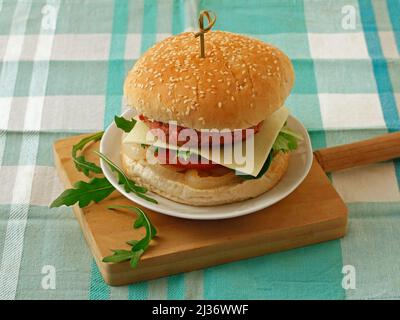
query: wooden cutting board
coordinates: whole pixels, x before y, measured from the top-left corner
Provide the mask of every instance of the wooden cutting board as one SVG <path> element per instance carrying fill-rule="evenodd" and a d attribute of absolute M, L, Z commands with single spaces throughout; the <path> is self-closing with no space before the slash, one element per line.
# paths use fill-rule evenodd
<path fill-rule="evenodd" d="M 126 240 L 141 238 L 143 230 L 133 230 L 132 225 L 136 217 L 132 211 L 111 211 L 106 208 L 110 205 L 128 205 L 132 203 L 115 191 L 108 199 L 82 209 L 75 205 L 73 210 L 105 282 L 111 285 L 122 285 L 161 277 L 274 252 L 303 246 L 343 237 L 346 233 L 347 219 L 347 209 L 343 201 L 332 186 L 323 169 L 330 171 L 390 159 L 400 155 L 400 135 L 396 133 L 358 143 L 317 151 L 309 174 L 302 184 L 288 197 L 274 205 L 253 214 L 231 219 L 207 221 L 188 220 L 171 217 L 144 209 L 158 230 L 158 236 L 143 256 L 136 269 L 131 269 L 128 262 L 116 264 L 103 263 L 101 259 L 111 254 L 110 249 L 129 249 Z M 54 145 L 55 164 L 64 185 L 69 189 L 77 180 L 87 180 L 86 176 L 76 171 L 71 158 L 71 147 L 84 136 L 77 136 L 56 141 Z M 98 149 L 98 142 L 88 147 L 85 151 L 86 157 L 90 160 L 98 163 L 97 157 L 90 151 Z"/>

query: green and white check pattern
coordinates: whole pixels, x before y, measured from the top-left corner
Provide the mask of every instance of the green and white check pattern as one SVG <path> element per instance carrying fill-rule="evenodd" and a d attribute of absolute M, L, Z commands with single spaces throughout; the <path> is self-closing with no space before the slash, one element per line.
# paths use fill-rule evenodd
<path fill-rule="evenodd" d="M 400 161 L 393 161 L 331 174 L 333 184 L 350 207 L 349 232 L 344 239 L 123 287 L 113 288 L 104 284 L 70 208 L 48 209 L 47 205 L 63 190 L 53 165 L 52 144 L 56 139 L 79 133 L 101 130 L 122 110 L 122 84 L 126 73 L 142 53 L 154 43 L 172 34 L 195 29 L 199 9 L 212 9 L 218 16 L 216 28 L 250 35 L 277 45 L 291 57 L 296 71 L 296 84 L 287 104 L 291 111 L 304 122 L 310 132 L 314 148 L 318 148 L 351 142 L 400 129 L 400 0 L 303 0 L 218 0 L 81 0 L 0 0 L 0 299 L 182 299 L 237 298 L 273 299 L 280 298 L 367 299 L 400 298 Z M 56 268 L 56 290 L 42 289 L 42 268 L 48 264 Z M 342 288 L 342 268 L 347 265 L 355 266 L 356 274 L 356 289 L 346 290 Z"/>

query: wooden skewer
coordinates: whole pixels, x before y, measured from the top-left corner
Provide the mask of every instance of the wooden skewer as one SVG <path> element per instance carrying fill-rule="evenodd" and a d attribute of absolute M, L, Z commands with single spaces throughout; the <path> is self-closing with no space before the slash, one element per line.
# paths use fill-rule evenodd
<path fill-rule="evenodd" d="M 204 37 L 205 33 L 209 32 L 214 25 L 216 21 L 216 14 L 211 11 L 204 10 L 200 12 L 199 19 L 199 32 L 195 33 L 195 37 L 200 37 L 200 56 L 201 58 L 205 58 L 205 39 Z M 208 22 L 208 26 L 204 27 L 204 18 L 207 18 Z"/>
<path fill-rule="evenodd" d="M 321 149 L 314 152 L 316 158 L 325 172 L 330 172 L 349 168 L 364 165 L 395 159 L 400 157 L 400 132 L 391 133 L 383 135 L 370 139 L 349 144 Z"/>

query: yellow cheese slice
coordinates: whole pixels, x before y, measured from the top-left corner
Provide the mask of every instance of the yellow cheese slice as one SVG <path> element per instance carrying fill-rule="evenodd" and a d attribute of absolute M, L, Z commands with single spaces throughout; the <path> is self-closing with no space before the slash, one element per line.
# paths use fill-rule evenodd
<path fill-rule="evenodd" d="M 190 150 L 191 153 L 198 154 L 204 158 L 234 170 L 239 173 L 249 174 L 255 177 L 260 172 L 270 152 L 279 132 L 288 118 L 289 112 L 285 106 L 276 111 L 264 121 L 259 132 L 242 143 L 240 142 L 236 143 L 231 146 L 223 148 L 214 148 L 211 152 L 208 148 L 194 148 L 180 147 L 169 145 L 159 140 L 151 133 L 149 128 L 143 122 L 136 118 L 137 122 L 133 129 L 123 140 L 123 144 L 139 144 L 152 145 L 156 147 L 174 149 L 183 151 Z"/>

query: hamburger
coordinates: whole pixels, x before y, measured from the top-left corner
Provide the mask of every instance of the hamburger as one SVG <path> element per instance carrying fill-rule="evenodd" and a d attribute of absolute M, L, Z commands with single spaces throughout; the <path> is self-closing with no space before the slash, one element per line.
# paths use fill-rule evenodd
<path fill-rule="evenodd" d="M 207 206 L 231 203 L 256 197 L 274 187 L 284 175 L 288 167 L 290 152 L 296 148 L 299 137 L 285 125 L 289 112 L 283 105 L 293 86 L 294 72 L 290 59 L 278 48 L 258 40 L 232 33 L 220 31 L 213 31 L 205 34 L 206 53 L 204 58 L 200 57 L 198 40 L 191 31 L 172 36 L 154 45 L 139 59 L 127 75 L 124 86 L 124 95 L 126 104 L 137 111 L 136 123 L 131 132 L 124 135 L 121 150 L 122 167 L 128 176 L 153 192 L 173 201 L 194 206 Z M 239 142 L 247 160 L 251 159 L 251 166 L 239 166 L 234 161 L 228 162 L 224 152 L 232 150 Z M 190 129 L 192 139 L 176 139 L 185 129 Z M 163 138 L 154 139 L 153 130 L 163 134 Z M 245 150 L 243 145 L 252 142 L 252 151 Z M 215 139 L 215 132 L 225 132 Z M 149 155 L 153 155 L 153 161 L 149 161 Z M 209 152 L 219 148 L 220 152 Z"/>

